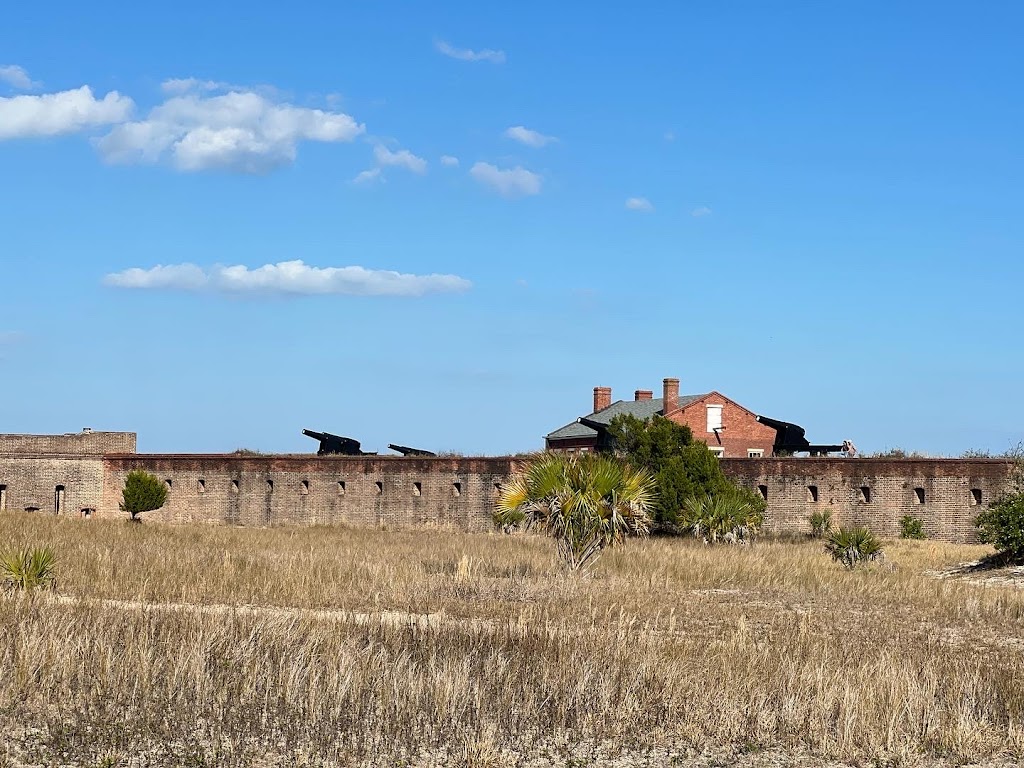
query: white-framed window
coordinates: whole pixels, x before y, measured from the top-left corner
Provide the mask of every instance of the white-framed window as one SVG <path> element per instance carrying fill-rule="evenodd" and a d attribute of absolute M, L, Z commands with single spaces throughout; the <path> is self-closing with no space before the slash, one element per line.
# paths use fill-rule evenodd
<path fill-rule="evenodd" d="M 722 405 L 706 405 L 707 419 L 707 432 L 714 432 L 722 428 Z"/>
<path fill-rule="evenodd" d="M 748 448 L 748 458 L 763 458 L 763 449 L 758 449 Z"/>
<path fill-rule="evenodd" d="M 709 451 L 717 458 L 723 458 L 725 455 L 725 451 L 724 447 L 717 446 L 709 447 Z"/>

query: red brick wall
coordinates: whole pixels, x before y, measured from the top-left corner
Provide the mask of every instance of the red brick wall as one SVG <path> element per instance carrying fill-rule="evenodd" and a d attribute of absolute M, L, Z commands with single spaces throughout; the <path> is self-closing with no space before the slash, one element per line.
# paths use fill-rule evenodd
<path fill-rule="evenodd" d="M 712 393 L 688 405 L 669 417 L 675 422 L 689 427 L 695 440 L 706 442 L 710 448 L 721 447 L 725 449 L 725 458 L 747 458 L 749 449 L 762 449 L 764 457 L 770 457 L 776 436 L 776 430 L 757 421 L 754 414 L 716 392 Z M 722 429 L 717 435 L 707 430 L 707 406 L 712 404 L 722 405 Z"/>

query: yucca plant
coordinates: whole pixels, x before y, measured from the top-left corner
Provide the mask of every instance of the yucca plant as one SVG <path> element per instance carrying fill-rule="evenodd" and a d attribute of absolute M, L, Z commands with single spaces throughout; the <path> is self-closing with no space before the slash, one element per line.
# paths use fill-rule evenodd
<path fill-rule="evenodd" d="M 851 569 L 862 563 L 872 561 L 882 556 L 882 548 L 878 539 L 865 527 L 857 527 L 845 528 L 841 527 L 828 535 L 825 545 L 825 551 L 836 561 Z"/>
<path fill-rule="evenodd" d="M 910 515 L 905 515 L 899 520 L 900 528 L 900 538 L 905 539 L 922 540 L 927 538 L 923 528 L 923 522 L 919 519 Z"/>
<path fill-rule="evenodd" d="M 624 462 L 608 456 L 589 453 L 576 455 L 543 453 L 529 459 L 524 471 L 514 476 L 502 489 L 494 516 L 495 524 L 504 527 L 520 527 L 539 531 L 555 538 L 558 554 L 572 570 L 576 570 L 593 563 L 605 547 L 621 543 L 628 536 L 643 536 L 649 532 L 649 514 L 655 502 L 655 480 L 648 471 L 634 469 Z"/>
<path fill-rule="evenodd" d="M 746 492 L 736 489 L 727 489 L 717 493 L 692 496 L 684 501 L 681 521 L 684 529 L 692 533 L 694 537 L 702 539 L 707 543 L 746 543 L 755 537 L 763 524 L 763 511 Z"/>
<path fill-rule="evenodd" d="M 56 588 L 56 559 L 50 547 L 37 547 L 7 552 L 0 554 L 0 577 L 6 589 L 10 591 L 18 590 L 27 592 L 37 588 Z"/>

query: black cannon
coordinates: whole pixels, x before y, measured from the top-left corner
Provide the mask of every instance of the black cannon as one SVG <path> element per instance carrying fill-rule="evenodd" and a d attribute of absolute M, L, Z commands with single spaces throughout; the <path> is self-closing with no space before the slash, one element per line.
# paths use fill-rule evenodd
<path fill-rule="evenodd" d="M 773 419 L 758 415 L 756 420 L 776 430 L 776 438 L 774 442 L 773 451 L 774 455 L 784 455 L 790 453 L 808 452 L 811 456 L 822 455 L 837 452 L 849 452 L 847 445 L 811 445 L 805 436 L 805 430 L 798 425 L 791 423 Z"/>
<path fill-rule="evenodd" d="M 422 457 L 436 457 L 437 454 L 431 451 L 392 444 L 389 444 L 388 448 L 402 454 L 403 456 Z"/>
<path fill-rule="evenodd" d="M 317 455 L 340 455 L 353 456 L 376 455 L 373 453 L 362 452 L 360 442 L 348 437 L 339 436 L 328 433 L 322 433 L 303 429 L 302 434 L 321 442 Z"/>

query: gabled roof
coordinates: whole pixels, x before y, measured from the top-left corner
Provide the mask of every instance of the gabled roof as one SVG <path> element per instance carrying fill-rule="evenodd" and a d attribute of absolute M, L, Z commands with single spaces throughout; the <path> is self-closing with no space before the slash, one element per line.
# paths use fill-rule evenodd
<path fill-rule="evenodd" d="M 663 412 L 663 398 L 645 400 L 620 400 L 612 403 L 609 407 L 585 416 L 588 420 L 608 425 L 617 416 L 625 414 L 632 415 L 642 420 L 647 419 Z M 547 440 L 557 439 L 597 437 L 598 432 L 592 428 L 574 421 L 554 431 L 546 436 Z M 678 399 L 678 407 L 682 408 L 706 396 L 707 393 L 689 395 L 680 395 Z"/>

